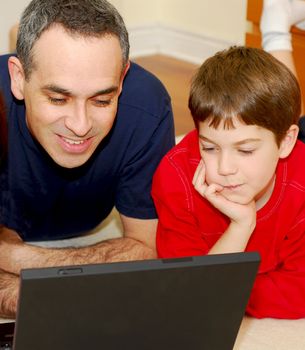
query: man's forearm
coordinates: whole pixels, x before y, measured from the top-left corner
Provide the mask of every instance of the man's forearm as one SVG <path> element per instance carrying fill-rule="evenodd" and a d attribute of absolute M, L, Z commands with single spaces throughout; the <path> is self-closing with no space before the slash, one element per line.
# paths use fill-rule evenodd
<path fill-rule="evenodd" d="M 5 272 L 0 270 L 0 316 L 7 318 L 15 318 L 16 314 L 19 284 L 19 277 L 15 275 L 11 274 Z"/>
<path fill-rule="evenodd" d="M 14 247 L 11 251 L 10 257 L 3 268 L 11 273 L 19 274 L 21 268 L 43 267 L 72 265 L 96 263 L 109 262 L 114 262 L 130 260 L 139 260 L 155 258 L 156 256 L 156 252 L 139 241 L 129 238 L 118 238 L 101 242 L 95 245 L 79 248 L 46 248 L 34 246 L 28 244 L 22 243 Z"/>

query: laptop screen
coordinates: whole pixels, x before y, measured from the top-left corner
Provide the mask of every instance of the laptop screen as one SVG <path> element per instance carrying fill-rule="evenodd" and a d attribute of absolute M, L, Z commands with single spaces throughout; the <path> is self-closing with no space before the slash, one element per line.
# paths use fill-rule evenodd
<path fill-rule="evenodd" d="M 232 349 L 240 326 L 259 264 L 259 255 L 255 253 L 234 253 L 217 255 L 159 260 L 154 260 L 23 270 L 21 276 L 21 287 L 15 331 L 14 350 L 62 350 L 101 349 L 114 350 L 130 348 L 137 350 L 189 349 L 226 350 Z"/>

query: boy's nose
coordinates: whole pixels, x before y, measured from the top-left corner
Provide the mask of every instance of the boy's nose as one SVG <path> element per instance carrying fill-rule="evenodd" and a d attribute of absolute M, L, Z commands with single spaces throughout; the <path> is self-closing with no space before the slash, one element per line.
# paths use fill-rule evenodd
<path fill-rule="evenodd" d="M 223 154 L 219 156 L 218 165 L 218 171 L 219 175 L 224 175 L 222 176 L 230 175 L 236 173 L 237 169 L 237 167 L 233 157 L 228 154 Z"/>

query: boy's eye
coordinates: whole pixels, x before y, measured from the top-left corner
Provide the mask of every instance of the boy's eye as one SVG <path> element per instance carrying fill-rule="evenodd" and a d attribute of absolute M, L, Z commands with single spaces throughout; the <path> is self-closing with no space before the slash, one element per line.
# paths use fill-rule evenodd
<path fill-rule="evenodd" d="M 245 149 L 242 149 L 238 150 L 239 152 L 245 155 L 249 155 L 253 154 L 254 150 L 253 149 L 249 150 L 251 149 L 247 150 Z"/>
<path fill-rule="evenodd" d="M 215 147 L 211 146 L 203 146 L 201 147 L 202 151 L 207 152 L 211 152 L 215 150 Z"/>

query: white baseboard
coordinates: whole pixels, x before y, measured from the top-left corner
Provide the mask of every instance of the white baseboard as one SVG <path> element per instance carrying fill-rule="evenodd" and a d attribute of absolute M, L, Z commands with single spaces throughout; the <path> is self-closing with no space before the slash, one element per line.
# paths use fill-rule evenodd
<path fill-rule="evenodd" d="M 152 24 L 147 26 L 128 28 L 129 32 L 131 48 L 130 54 L 131 58 L 156 54 L 162 54 L 197 64 L 201 64 L 204 60 L 219 51 L 235 44 L 233 43 L 197 34 L 184 31 L 179 29 L 168 27 L 158 24 Z"/>

